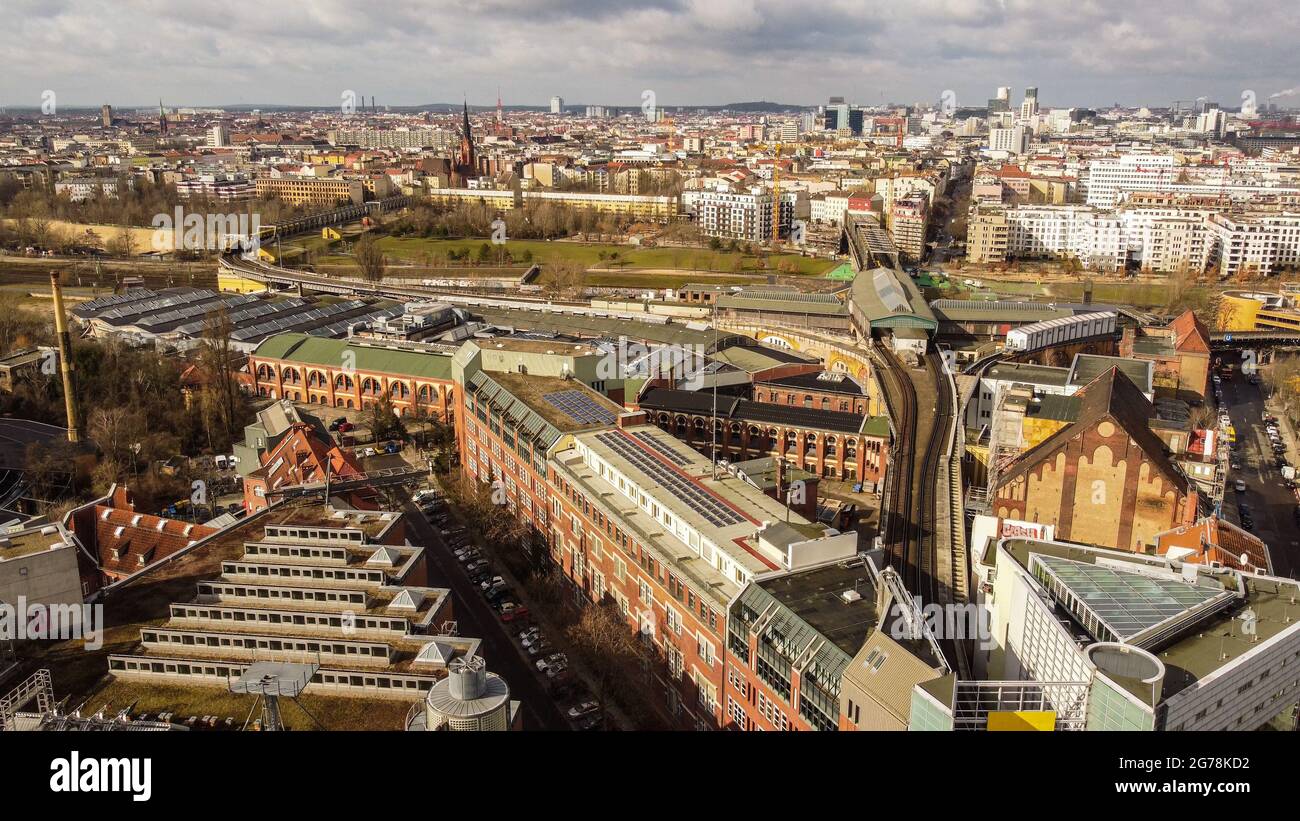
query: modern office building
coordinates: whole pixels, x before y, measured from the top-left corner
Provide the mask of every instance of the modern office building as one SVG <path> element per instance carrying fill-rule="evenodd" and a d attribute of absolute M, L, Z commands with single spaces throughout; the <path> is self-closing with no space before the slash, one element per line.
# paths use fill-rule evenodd
<path fill-rule="evenodd" d="M 1157 556 L 1127 554 L 1079 544 L 1024 538 L 1003 538 L 978 551 L 974 563 L 982 607 L 988 611 L 991 636 L 976 663 L 985 680 L 960 680 L 955 676 L 914 687 L 909 728 L 921 730 L 990 730 L 1007 729 L 1159 731 L 1252 730 L 1295 708 L 1300 695 L 1296 664 L 1300 656 L 1300 623 L 1292 615 L 1300 590 L 1293 580 Z"/>

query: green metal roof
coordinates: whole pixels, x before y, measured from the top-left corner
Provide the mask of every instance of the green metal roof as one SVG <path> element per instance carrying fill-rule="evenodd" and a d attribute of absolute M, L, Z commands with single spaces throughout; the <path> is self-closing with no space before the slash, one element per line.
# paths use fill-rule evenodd
<path fill-rule="evenodd" d="M 357 370 L 447 381 L 451 380 L 451 356 L 445 353 L 398 349 L 354 339 L 333 339 L 311 336 L 300 333 L 284 333 L 265 339 L 252 355 L 259 357 L 272 358 L 303 364 L 336 367 L 349 363 Z M 350 351 L 352 355 L 350 363 L 344 355 Z"/>

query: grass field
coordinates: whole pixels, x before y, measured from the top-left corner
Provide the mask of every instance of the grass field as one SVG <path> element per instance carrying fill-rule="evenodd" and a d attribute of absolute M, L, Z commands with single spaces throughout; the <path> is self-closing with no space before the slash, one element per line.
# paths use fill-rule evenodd
<path fill-rule="evenodd" d="M 1169 285 L 1162 283 L 1093 281 L 1093 302 L 1110 303 L 1147 308 L 1157 308 L 1165 306 L 1169 302 L 1170 292 Z M 1054 299 L 1065 302 L 1082 302 L 1084 289 L 1083 283 L 1048 283 L 1004 282 L 983 278 L 984 289 L 1000 294 Z M 1204 291 L 1208 294 L 1214 289 L 1194 288 L 1189 292 Z M 955 279 L 954 283 L 960 283 L 960 279 Z"/>
<path fill-rule="evenodd" d="M 530 251 L 532 261 L 542 264 L 567 261 L 590 267 L 607 267 L 609 255 L 617 253 L 623 269 L 675 269 L 750 275 L 775 273 L 778 261 L 785 260 L 794 265 L 793 275 L 815 277 L 822 276 L 838 264 L 832 261 L 785 254 L 768 257 L 768 269 L 759 269 L 756 257 L 707 249 L 643 248 L 622 245 L 523 240 L 508 242 L 505 247 L 518 262 Z M 450 251 L 469 252 L 472 258 L 488 239 L 433 239 L 402 237 L 385 237 L 378 240 L 386 256 L 417 264 L 423 263 L 428 255 L 445 258 Z M 328 253 L 323 240 L 314 238 L 300 243 L 318 252 L 317 263 L 325 265 L 350 263 L 350 257 Z"/>
<path fill-rule="evenodd" d="M 254 706 L 255 697 L 232 694 L 221 687 L 184 687 L 111 679 L 106 686 L 94 693 L 86 703 L 86 711 L 94 711 L 107 704 L 111 714 L 135 703 L 133 714 L 173 711 L 177 714 L 172 720 L 179 723 L 191 716 L 216 715 L 222 724 L 227 717 L 234 718 L 234 729 L 240 729 Z M 281 699 L 281 713 L 287 728 L 293 730 L 403 730 L 406 714 L 415 700 L 362 699 L 312 695 L 306 692 L 296 700 L 287 698 Z M 253 718 L 260 717 L 260 706 Z"/>

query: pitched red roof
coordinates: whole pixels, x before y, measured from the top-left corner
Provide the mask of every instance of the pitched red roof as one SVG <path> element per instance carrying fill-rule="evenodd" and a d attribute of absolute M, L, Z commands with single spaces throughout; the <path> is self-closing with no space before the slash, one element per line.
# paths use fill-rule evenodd
<path fill-rule="evenodd" d="M 1236 569 L 1272 573 L 1271 562 L 1267 546 L 1263 541 L 1244 530 L 1216 516 L 1209 516 L 1197 522 L 1157 534 L 1157 554 L 1166 555 L 1172 550 L 1185 549 L 1193 552 L 1178 557 L 1183 561 L 1198 564 L 1208 564 L 1215 562 Z"/>
<path fill-rule="evenodd" d="M 216 529 L 148 514 L 137 513 L 130 507 L 116 507 L 117 502 L 130 500 L 125 489 L 119 489 L 111 504 L 94 505 L 94 521 L 93 544 L 87 546 L 99 560 L 102 570 L 109 575 L 120 576 L 129 575 L 214 533 Z"/>
<path fill-rule="evenodd" d="M 1176 339 L 1175 347 L 1179 352 L 1210 353 L 1209 333 L 1206 327 L 1190 308 L 1171 322 L 1169 327 L 1174 330 Z"/>

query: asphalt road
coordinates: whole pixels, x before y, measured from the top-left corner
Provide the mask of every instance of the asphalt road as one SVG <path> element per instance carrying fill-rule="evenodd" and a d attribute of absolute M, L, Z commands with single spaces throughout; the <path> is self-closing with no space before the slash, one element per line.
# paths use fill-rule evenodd
<path fill-rule="evenodd" d="M 1294 577 L 1300 573 L 1300 530 L 1295 523 L 1294 512 L 1297 502 L 1294 493 L 1285 485 L 1279 469 L 1274 466 L 1274 457 L 1262 418 L 1266 409 L 1260 387 L 1249 384 L 1247 378 L 1238 373 L 1223 382 L 1225 404 L 1242 447 L 1236 451 L 1243 468 L 1239 471 L 1229 471 L 1222 516 L 1235 524 L 1239 524 L 1238 503 L 1243 501 L 1249 506 L 1254 524 L 1254 534 L 1269 546 L 1275 576 Z M 1294 465 L 1296 459 L 1294 439 L 1285 457 Z M 1239 478 L 1246 483 L 1245 493 L 1237 493 L 1232 487 Z M 1284 433 L 1284 441 L 1291 438 Z"/>
<path fill-rule="evenodd" d="M 453 610 L 460 634 L 480 638 L 482 642 L 482 653 L 489 670 L 502 676 L 509 685 L 512 698 L 522 701 L 523 729 L 567 730 L 571 728 L 538 679 L 535 671 L 528 666 L 507 630 L 513 628 L 500 622 L 495 613 L 468 578 L 437 532 L 414 504 L 408 502 L 404 507 L 411 524 L 413 542 L 425 545 L 429 560 L 430 585 L 450 588 L 454 597 Z"/>

